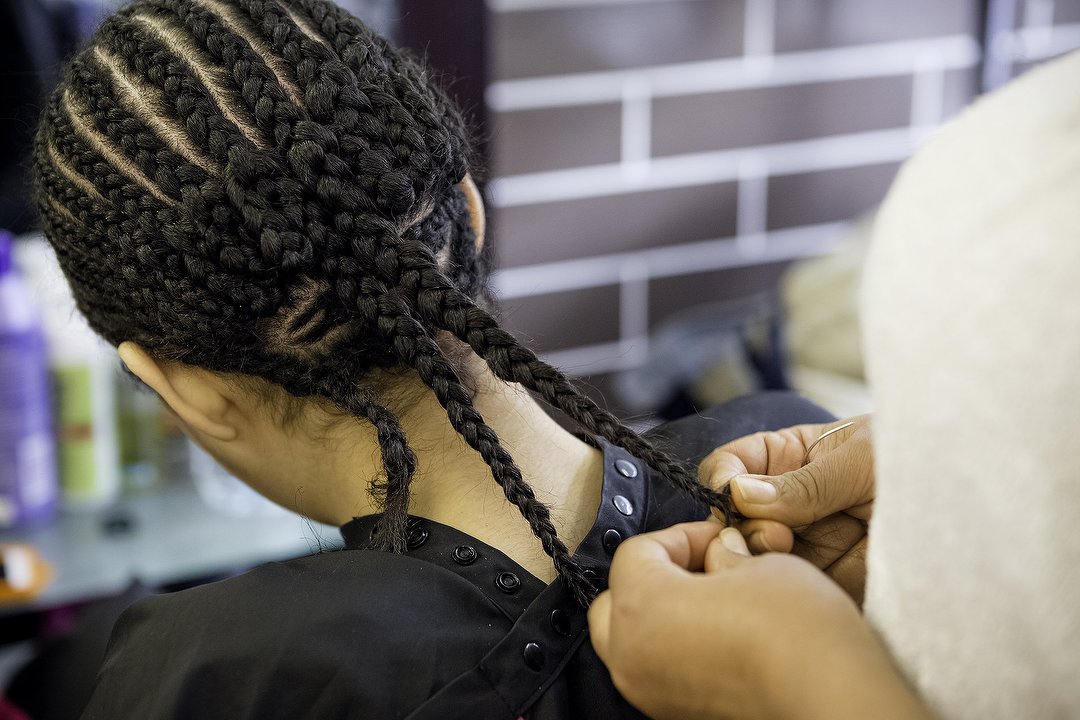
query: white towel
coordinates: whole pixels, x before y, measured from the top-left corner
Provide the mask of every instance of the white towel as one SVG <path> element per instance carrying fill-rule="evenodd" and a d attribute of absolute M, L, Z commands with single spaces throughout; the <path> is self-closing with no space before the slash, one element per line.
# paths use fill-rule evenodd
<path fill-rule="evenodd" d="M 946 718 L 1080 718 L 1080 52 L 1037 69 L 981 100 L 930 140 L 902 170 L 877 220 L 863 292 L 863 317 L 868 373 L 876 406 L 875 431 L 878 489 L 871 534 L 866 612 L 908 678 L 937 713 Z"/>

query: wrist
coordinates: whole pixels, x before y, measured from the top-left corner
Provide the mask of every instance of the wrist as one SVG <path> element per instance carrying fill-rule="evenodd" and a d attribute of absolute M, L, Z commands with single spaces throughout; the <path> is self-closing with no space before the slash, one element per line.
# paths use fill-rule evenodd
<path fill-rule="evenodd" d="M 906 682 L 887 653 L 865 623 L 860 620 L 859 638 L 842 636 L 835 639 L 829 653 L 820 656 L 820 661 L 802 669 L 797 691 L 787 696 L 775 720 L 859 720 L 870 717 L 880 720 L 931 720 L 933 716 Z"/>

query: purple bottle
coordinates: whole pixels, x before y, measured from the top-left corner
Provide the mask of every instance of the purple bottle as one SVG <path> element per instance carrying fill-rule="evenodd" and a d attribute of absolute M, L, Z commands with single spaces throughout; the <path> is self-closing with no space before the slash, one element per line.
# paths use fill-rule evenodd
<path fill-rule="evenodd" d="M 0 528 L 50 519 L 55 513 L 58 493 L 55 447 L 52 422 L 48 360 L 43 330 L 27 289 L 13 267 L 11 234 L 0 229 Z"/>

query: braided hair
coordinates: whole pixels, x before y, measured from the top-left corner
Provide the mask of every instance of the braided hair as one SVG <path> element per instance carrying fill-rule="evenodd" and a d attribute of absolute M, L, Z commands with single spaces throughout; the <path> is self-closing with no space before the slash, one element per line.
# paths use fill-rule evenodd
<path fill-rule="evenodd" d="M 594 594 L 589 579 L 555 531 L 548 508 L 538 500 L 513 459 L 472 403 L 472 394 L 437 339 L 447 333 L 469 347 L 502 380 L 523 385 L 595 436 L 624 447 L 698 501 L 728 511 L 727 497 L 698 483 L 695 474 L 619 422 L 499 326 L 486 299 L 491 253 L 478 247 L 461 184 L 469 169 L 469 151 L 462 119 L 422 66 L 327 0 L 137 0 L 108 19 L 74 60 L 43 113 L 35 144 L 36 197 L 45 230 L 89 324 L 109 342 L 136 341 L 158 357 L 276 383 L 294 397 L 325 399 L 376 428 L 384 475 L 374 488 L 384 514 L 372 543 L 383 550 L 405 550 L 410 488 L 417 461 L 398 420 L 365 381 L 378 368 L 415 372 L 445 409 L 451 425 L 486 462 L 508 500 L 520 510 L 566 583 L 583 603 Z"/>

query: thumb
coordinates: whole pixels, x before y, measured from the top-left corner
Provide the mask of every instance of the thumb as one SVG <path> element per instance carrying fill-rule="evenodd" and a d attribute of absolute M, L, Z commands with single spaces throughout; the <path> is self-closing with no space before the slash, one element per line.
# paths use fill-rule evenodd
<path fill-rule="evenodd" d="M 741 475 L 732 479 L 732 496 L 738 510 L 747 517 L 774 520 L 793 527 L 806 525 L 833 514 L 864 505 L 874 499 L 872 455 L 863 456 L 841 448 L 824 454 L 812 462 L 795 470 L 777 476 Z"/>
<path fill-rule="evenodd" d="M 736 528 L 724 528 L 719 535 L 710 542 L 705 554 L 704 568 L 706 573 L 711 573 L 731 569 L 750 556 L 750 552 L 741 533 Z"/>

